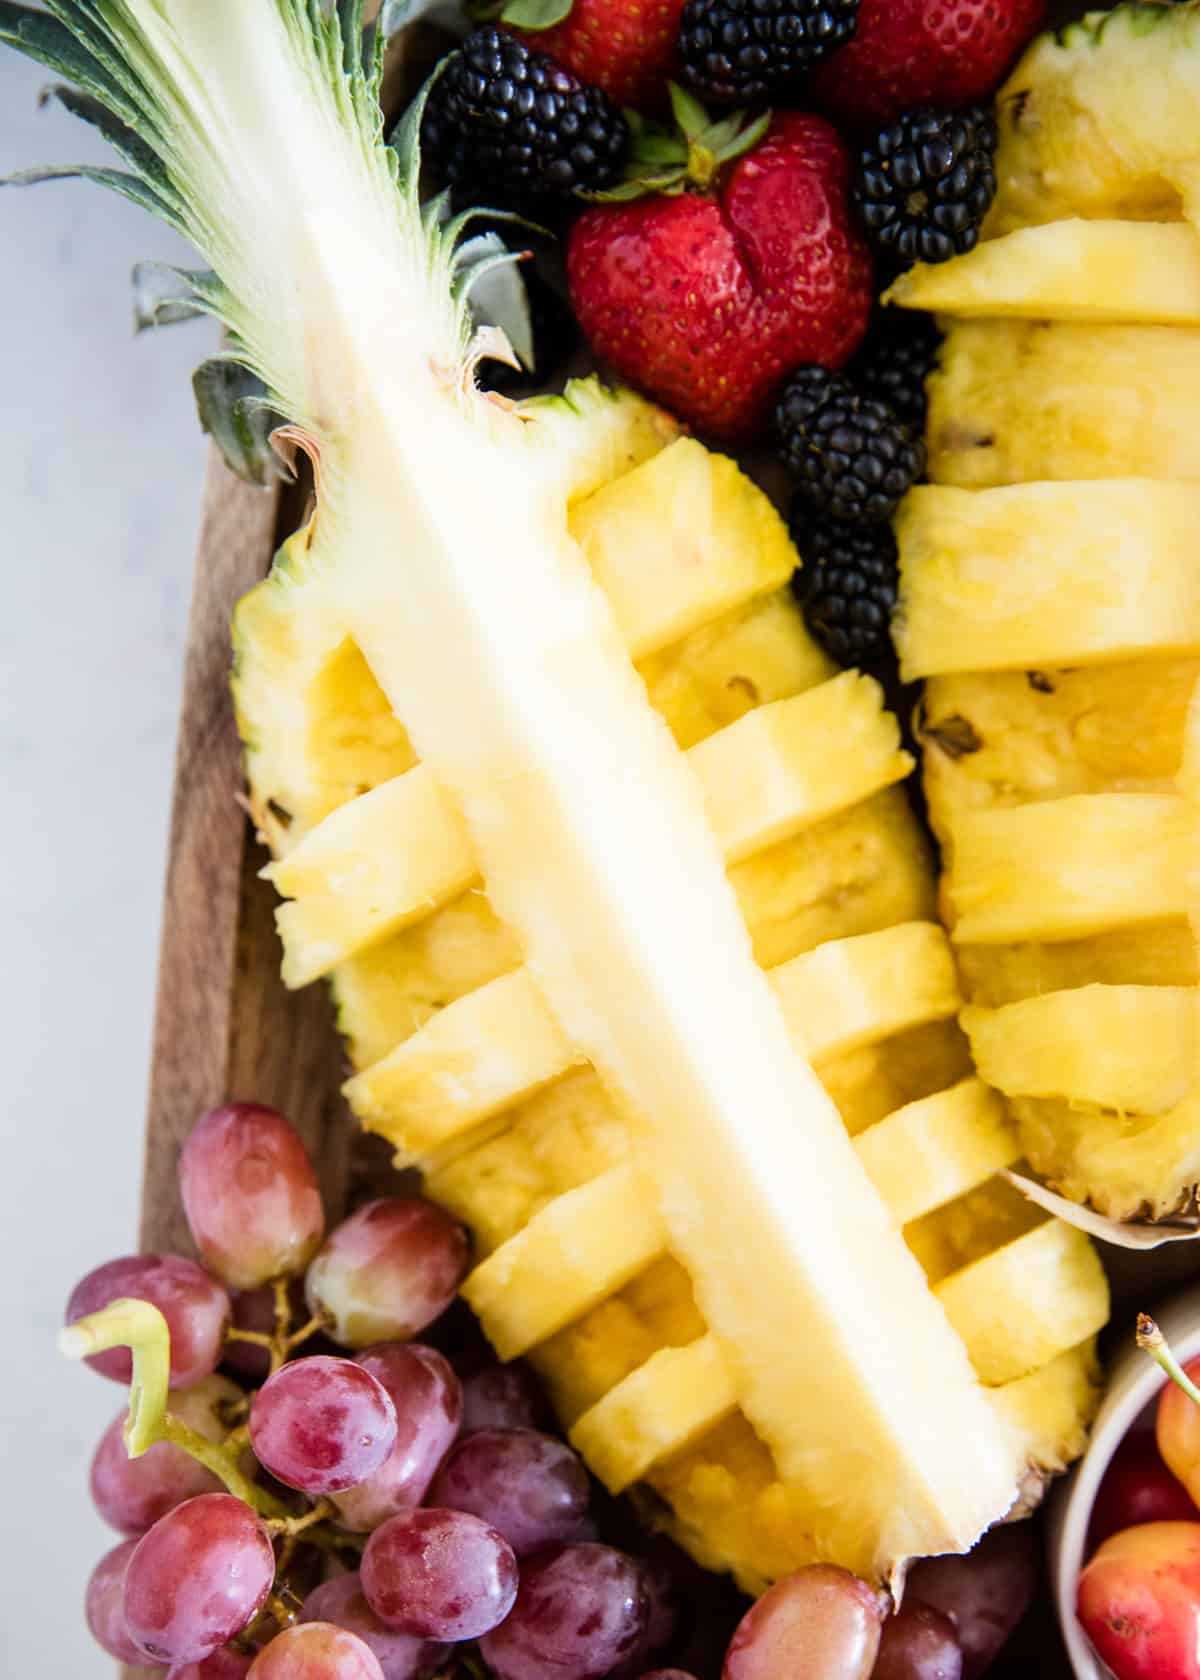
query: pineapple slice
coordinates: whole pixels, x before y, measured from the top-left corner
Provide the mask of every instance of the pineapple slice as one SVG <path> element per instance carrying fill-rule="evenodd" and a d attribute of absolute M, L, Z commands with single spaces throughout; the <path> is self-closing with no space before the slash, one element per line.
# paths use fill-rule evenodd
<path fill-rule="evenodd" d="M 1194 391 L 1200 387 L 1200 329 L 1157 326 L 1083 326 L 1070 323 L 948 319 L 938 367 L 929 378 L 928 456 L 930 477 L 937 483 L 979 489 L 1031 480 L 1076 480 L 1127 477 L 1200 480 L 1200 436 L 1194 424 Z"/>
<path fill-rule="evenodd" d="M 1068 217 L 1137 219 L 1161 223 L 1200 213 L 1200 147 L 1195 140 L 1200 112 L 1200 23 L 1193 8 L 1124 3 L 1111 12 L 1095 12 L 1060 32 L 1042 36 L 1021 59 L 996 98 L 1001 136 L 996 161 L 998 192 L 984 229 L 986 237 Z"/>
<path fill-rule="evenodd" d="M 427 915 L 408 924 L 407 897 L 375 892 L 376 937 L 361 944 L 353 901 L 333 980 L 359 1071 L 346 1089 L 361 1117 L 428 1170 L 427 1189 L 472 1225 L 480 1258 L 464 1289 L 501 1354 L 529 1356 L 592 1467 L 613 1489 L 644 1488 L 657 1519 L 702 1558 L 754 1588 L 809 1559 L 828 1556 L 877 1575 L 897 1553 L 930 1545 L 929 1493 L 900 1487 L 896 1450 L 843 1379 L 837 1412 L 838 1499 L 814 1450 L 827 1414 L 796 1362 L 783 1388 L 793 1415 L 784 1428 L 750 1374 L 765 1358 L 775 1308 L 728 1335 L 725 1245 L 703 1254 L 681 1239 L 655 1184 L 686 1184 L 646 1149 L 645 1122 L 607 1075 L 599 1076 L 479 883 L 480 859 L 465 890 L 448 829 L 453 807 L 426 802 L 427 832 L 373 820 L 369 801 L 389 784 L 339 807 L 376 887 L 441 854 L 454 866 L 425 879 Z M 840 1166 L 821 1168 L 855 1202 L 856 1243 L 895 1242 L 890 1266 L 918 1226 L 958 1257 L 935 1283 L 1021 1234 L 962 1211 L 1014 1158 L 1014 1134 L 979 1081 L 966 1081 L 965 1044 L 952 1021 L 961 1004 L 946 936 L 935 926 L 928 860 L 898 782 L 909 766 L 875 683 L 850 672 L 833 677 L 782 584 L 795 562 L 780 521 L 736 468 L 641 426 L 658 450 L 609 451 L 617 466 L 568 499 L 571 527 L 615 605 L 623 639 L 651 697 L 681 747 L 776 1006 L 858 1134 Z M 966 1384 L 981 1405 L 963 1476 L 1010 1478 L 1002 1504 L 1075 1451 L 1093 1402 L 1090 1390 L 1048 1379 L 1046 1395 L 1005 1411 L 977 1373 Z M 304 888 L 280 914 L 337 901 L 342 865 L 317 823 L 272 872 L 279 886 Z M 1049 1364 L 1103 1322 L 1104 1282 L 1093 1255 L 1067 1282 L 1075 1302 Z M 737 1239 L 769 1299 L 776 1288 L 765 1231 Z M 542 415 L 559 431 L 581 424 L 576 398 Z M 735 1209 L 715 1180 L 704 1191 L 727 1228 Z M 672 1148 L 704 1151 L 692 1113 Z M 1032 1371 L 1023 1339 L 1008 1363 Z M 901 1404 L 893 1372 L 887 1408 Z"/>
<path fill-rule="evenodd" d="M 1016 230 L 976 246 L 971 252 L 940 265 L 918 264 L 901 275 L 884 296 L 884 302 L 910 308 L 947 312 L 962 320 L 977 317 L 1089 322 L 1194 325 L 1200 322 L 1200 239 L 1188 225 L 1072 219 Z"/>
<path fill-rule="evenodd" d="M 996 1009 L 968 1008 L 960 1016 L 981 1076 L 1012 1096 L 1055 1098 L 1133 1114 L 1155 1114 L 1177 1105 L 1195 1085 L 1197 1077 L 1197 1029 L 1200 1000 L 1193 989 L 1161 986 L 1090 985 L 1030 996 Z"/>
<path fill-rule="evenodd" d="M 897 517 L 897 535 L 906 568 L 906 588 L 894 632 L 906 680 L 959 671 L 1039 668 L 1144 656 L 1200 652 L 1200 598 L 1194 584 L 1194 539 L 1200 515 L 1200 485 L 1112 478 L 1102 483 L 1035 483 L 975 492 L 932 485 L 916 487 L 906 498 Z"/>

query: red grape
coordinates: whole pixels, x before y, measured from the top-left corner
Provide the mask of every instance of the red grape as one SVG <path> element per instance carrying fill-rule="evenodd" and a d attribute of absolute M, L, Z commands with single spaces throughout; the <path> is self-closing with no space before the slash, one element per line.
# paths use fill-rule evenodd
<path fill-rule="evenodd" d="M 124 1429 L 128 1414 L 127 1407 L 120 1412 L 102 1436 L 92 1460 L 90 1475 L 91 1496 L 101 1517 L 119 1532 L 132 1535 L 142 1534 L 171 1508 L 199 1494 L 221 1490 L 223 1483 L 182 1448 L 168 1442 L 158 1442 L 137 1458 L 130 1459 L 125 1448 Z M 174 1393 L 170 1412 L 211 1442 L 222 1442 L 227 1431 L 219 1412 L 220 1402 L 241 1399 L 241 1389 L 216 1373 L 194 1388 Z"/>
<path fill-rule="evenodd" d="M 74 1289 L 67 1305 L 65 1321 L 68 1325 L 124 1297 L 149 1301 L 162 1312 L 170 1333 L 170 1380 L 173 1388 L 187 1388 L 211 1374 L 220 1360 L 231 1308 L 227 1292 L 194 1262 L 174 1255 L 150 1255 L 119 1258 L 91 1271 Z M 86 1362 L 107 1378 L 128 1385 L 132 1375 L 132 1356 L 128 1348 L 116 1348 L 91 1356 Z"/>
<path fill-rule="evenodd" d="M 804 1568 L 774 1584 L 742 1618 L 726 1654 L 722 1680 L 778 1680 L 782 1674 L 803 1672 L 824 1680 L 868 1680 L 879 1649 L 881 1629 L 888 1605 L 884 1596 L 844 1569 L 822 1564 Z"/>
<path fill-rule="evenodd" d="M 1125 1437 L 1115 1452 L 1105 1473 L 1094 1502 L 1088 1540 L 1089 1554 L 1113 1534 L 1126 1528 L 1159 1521 L 1200 1521 L 1200 1513 L 1185 1488 L 1163 1462 L 1152 1433 L 1139 1431 Z"/>
<path fill-rule="evenodd" d="M 517 1600 L 508 1618 L 481 1641 L 482 1655 L 498 1680 L 540 1680 L 553 1674 L 556 1680 L 601 1680 L 633 1653 L 644 1635 L 647 1619 L 647 1592 L 644 1572 L 633 1559 L 608 1547 L 590 1543 L 559 1546 L 528 1560 L 523 1568 Z"/>
<path fill-rule="evenodd" d="M 104 1651 L 123 1663 L 139 1665 L 145 1662 L 145 1656 L 134 1643 L 126 1622 L 123 1602 L 125 1578 L 129 1563 L 138 1542 L 131 1538 L 113 1548 L 102 1558 L 93 1571 L 86 1588 L 85 1607 L 86 1622 L 94 1638 Z"/>
<path fill-rule="evenodd" d="M 233 1288 L 250 1289 L 276 1277 L 302 1273 L 320 1245 L 324 1232 L 324 1213 L 315 1174 L 299 1136 L 277 1111 L 247 1103 L 235 1103 L 210 1111 L 195 1125 L 184 1146 L 179 1165 L 179 1183 L 188 1223 L 203 1262 Z"/>
<path fill-rule="evenodd" d="M 329 1495 L 357 1485 L 377 1471 L 391 1453 L 396 1439 L 396 1413 L 388 1393 L 369 1372 L 348 1359 L 314 1355 L 283 1366 L 254 1394 L 249 1419 L 250 1442 L 260 1463 L 281 1482 L 313 1496 Z"/>
<path fill-rule="evenodd" d="M 676 1572 L 661 1556 L 639 1559 L 647 1591 L 647 1618 L 644 1631 L 633 1654 L 615 1670 L 609 1680 L 636 1680 L 643 1673 L 644 1665 L 666 1646 L 675 1634 L 683 1599 L 680 1582 L 676 1577 Z"/>
<path fill-rule="evenodd" d="M 448 1642 L 474 1639 L 494 1628 L 509 1612 L 516 1596 L 518 1571 L 514 1552 L 501 1535 L 474 1516 L 454 1511 L 423 1509 L 388 1520 L 372 1533 L 361 1558 L 361 1585 L 369 1606 L 387 1625 L 417 1637 Z"/>
<path fill-rule="evenodd" d="M 172 1668 L 166 1680 L 245 1680 L 253 1659 L 227 1644 L 200 1661 Z"/>
<path fill-rule="evenodd" d="M 942 1612 L 953 1623 L 963 1651 L 963 1680 L 979 1680 L 1028 1608 L 1036 1586 L 1037 1572 L 1033 1532 L 1027 1522 L 994 1527 L 967 1555 L 949 1555 L 922 1560 L 909 1572 L 905 1590 L 914 1598 Z"/>
<path fill-rule="evenodd" d="M 276 1564 L 271 1541 L 262 1523 L 245 1503 L 224 1493 L 203 1495 L 174 1508 L 138 1541 L 125 1578 L 124 1605 L 126 1620 L 135 1644 L 150 1657 L 175 1665 L 203 1659 L 243 1630 L 258 1612 L 271 1590 Z"/>
<path fill-rule="evenodd" d="M 906 1597 L 901 1609 L 884 1623 L 872 1680 L 961 1680 L 963 1672 L 963 1654 L 952 1622 L 939 1611 Z"/>
<path fill-rule="evenodd" d="M 641 1680 L 694 1680 L 694 1677 L 682 1670 L 672 1668 L 668 1669 L 659 1669 L 647 1672 L 641 1676 Z"/>
<path fill-rule="evenodd" d="M 342 1527 L 366 1533 L 390 1517 L 419 1507 L 439 1466 L 458 1431 L 461 1414 L 461 1393 L 458 1380 L 448 1362 L 437 1351 L 415 1343 L 383 1343 L 358 1355 L 355 1361 L 377 1379 L 388 1393 L 395 1408 L 397 1427 L 395 1446 L 384 1464 L 360 1485 L 334 1497 Z"/>
<path fill-rule="evenodd" d="M 522 1361 L 509 1364 L 490 1364 L 463 1380 L 462 1434 L 482 1429 L 535 1428 L 545 1411 L 544 1398 L 533 1374 Z"/>
<path fill-rule="evenodd" d="M 335 1341 L 355 1350 L 379 1341 L 406 1340 L 427 1327 L 448 1307 L 469 1266 L 469 1247 L 464 1229 L 448 1214 L 422 1198 L 383 1199 L 366 1204 L 332 1231 L 307 1273 L 306 1290 L 310 1311 L 327 1316 Z"/>
<path fill-rule="evenodd" d="M 317 1587 L 303 1602 L 301 1622 L 324 1621 L 349 1629 L 369 1647 L 378 1660 L 385 1680 L 421 1680 L 438 1669 L 450 1647 L 411 1636 L 388 1627 L 374 1614 L 363 1595 L 358 1573 L 350 1573 L 336 1577 Z"/>
<path fill-rule="evenodd" d="M 582 1461 L 564 1442 L 534 1430 L 478 1430 L 462 1438 L 449 1454 L 434 1479 L 429 1498 L 433 1505 L 471 1513 L 494 1526 L 508 1541 L 519 1559 L 552 1543 L 575 1539 L 588 1505 L 591 1486 Z"/>
<path fill-rule="evenodd" d="M 328 1623 L 310 1622 L 291 1627 L 278 1635 L 258 1653 L 249 1671 L 249 1680 L 383 1680 L 382 1670 L 370 1648 L 352 1632 Z"/>

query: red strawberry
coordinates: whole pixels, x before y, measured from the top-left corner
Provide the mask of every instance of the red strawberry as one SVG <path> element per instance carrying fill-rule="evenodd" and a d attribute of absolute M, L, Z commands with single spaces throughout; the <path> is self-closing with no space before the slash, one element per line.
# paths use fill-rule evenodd
<path fill-rule="evenodd" d="M 809 86 L 816 103 L 856 130 L 880 125 L 915 105 L 955 106 L 984 99 L 992 93 L 1019 52 L 1040 25 L 1047 0 L 860 0 L 856 37 L 814 70 Z"/>
<path fill-rule="evenodd" d="M 684 0 L 574 0 L 562 21 L 548 28 L 517 28 L 524 9 L 518 0 L 503 13 L 500 23 L 532 48 L 546 53 L 581 79 L 600 87 L 619 105 L 655 109 L 662 105 L 666 82 L 676 63 L 676 43 Z"/>
<path fill-rule="evenodd" d="M 720 190 L 600 205 L 586 211 L 571 230 L 567 252 L 568 280 L 577 317 L 593 348 L 628 380 L 713 438 L 741 442 L 761 429 L 782 376 L 801 362 L 840 367 L 853 353 L 865 331 L 873 298 L 868 250 L 853 218 L 849 197 L 850 157 L 834 129 L 818 116 L 784 113 L 774 120 L 760 144 L 734 164 Z"/>

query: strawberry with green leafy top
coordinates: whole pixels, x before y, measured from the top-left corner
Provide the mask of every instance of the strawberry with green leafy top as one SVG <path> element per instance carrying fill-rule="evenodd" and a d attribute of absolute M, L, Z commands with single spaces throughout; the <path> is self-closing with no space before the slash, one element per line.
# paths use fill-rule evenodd
<path fill-rule="evenodd" d="M 676 45 L 684 0 L 509 0 L 498 21 L 532 47 L 546 53 L 582 80 L 599 87 L 619 105 L 656 109 L 664 103 L 666 83 L 676 66 Z"/>
<path fill-rule="evenodd" d="M 832 127 L 817 116 L 786 112 L 745 127 L 739 115 L 712 124 L 693 99 L 672 88 L 679 136 L 644 129 L 635 141 L 634 177 L 580 217 L 569 236 L 567 262 L 572 304 L 593 349 L 624 377 L 713 439 L 739 443 L 760 432 L 782 378 L 801 362 L 839 368 L 854 352 L 866 329 L 872 298 L 870 258 L 850 206 L 848 153 Z"/>

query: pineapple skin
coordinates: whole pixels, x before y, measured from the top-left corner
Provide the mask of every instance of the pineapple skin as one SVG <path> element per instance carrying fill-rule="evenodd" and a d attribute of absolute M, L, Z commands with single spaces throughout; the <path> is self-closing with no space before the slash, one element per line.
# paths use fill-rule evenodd
<path fill-rule="evenodd" d="M 619 1220 L 633 1267 L 559 1327 L 487 1284 L 489 1259 L 534 1234 L 581 1196 L 579 1217 L 615 1234 L 605 1197 L 629 1209 L 630 1140 L 624 1119 L 593 1072 L 574 1066 L 471 1123 L 424 1159 L 427 1191 L 470 1225 L 481 1265 L 466 1286 L 495 1339 L 527 1353 L 591 1464 L 613 1487 L 632 1485 L 645 1513 L 710 1567 L 730 1571 L 751 1592 L 806 1562 L 829 1557 L 867 1574 L 876 1567 L 869 1515 L 850 1498 L 835 1522 L 780 1479 L 769 1449 L 734 1404 L 720 1351 L 702 1358 L 706 1329 L 687 1273 L 646 1227 L 633 1242 L 626 1217 Z M 969 1051 L 953 1017 L 961 1001 L 937 931 L 931 861 L 901 788 L 907 761 L 883 751 L 877 785 L 843 795 L 852 802 L 814 815 L 795 832 L 752 847 L 729 868 L 759 962 L 776 971 L 814 952 L 851 976 L 865 962 L 862 1025 L 841 1035 L 834 1020 L 817 1071 L 855 1137 L 969 1078 Z M 694 623 L 651 578 L 656 597 L 629 632 L 657 616 L 670 634 L 637 658 L 647 691 L 682 747 L 693 750 L 755 711 L 831 685 L 832 668 L 810 641 L 782 580 L 795 562 L 744 480 L 721 469 L 728 497 L 746 499 L 760 530 L 756 580 L 734 599 L 718 577 Z M 305 692 L 345 707 L 321 681 L 330 662 L 353 663 L 324 603 L 305 602 L 302 589 L 261 586 L 239 609 L 237 690 L 255 809 L 277 856 L 287 860 L 332 810 L 330 785 L 347 789 L 346 799 L 408 769 L 412 757 L 405 738 L 384 739 L 384 757 L 365 758 L 356 719 L 345 711 L 333 749 L 327 714 L 312 699 L 289 714 L 283 733 L 271 726 L 271 694 L 281 668 L 256 669 L 277 646 L 302 643 L 312 672 Z M 516 976 L 521 954 L 476 883 L 420 920 L 353 951 L 330 974 L 342 1030 L 361 1078 L 433 1027 L 445 1032 L 488 986 Z M 1036 1363 L 987 1355 L 1005 1379 L 988 1391 L 1024 1488 L 1061 1469 L 1080 1449 L 1095 1400 L 1094 1384 L 1079 1377 L 1107 1311 L 1106 1285 L 1093 1251 L 1085 1244 L 1070 1282 L 1071 1342 L 1038 1347 Z M 1045 1221 L 992 1173 L 1010 1152 L 990 1120 L 989 1144 L 950 1141 L 924 1196 L 906 1184 L 905 1238 L 934 1286 L 1020 1241 Z M 570 389 L 546 435 L 562 444 L 582 536 L 604 545 L 596 494 L 657 457 L 656 496 L 671 488 L 670 429 L 648 406 L 605 396 L 591 383 Z M 995 1336 L 993 1295 L 975 1301 L 969 1275 L 960 1288 L 962 1334 Z M 811 743 L 789 743 L 781 761 L 790 782 L 821 777 Z M 868 735 L 883 725 L 874 686 L 855 678 Z M 370 1121 L 404 1149 L 403 1122 L 372 1110 Z M 635 570 L 611 581 L 637 610 L 643 595 Z M 669 1386 L 670 1360 L 695 1377 L 682 1404 Z M 911 979 L 883 968 L 902 947 L 917 966 Z M 886 1000 L 898 992 L 924 1001 L 890 1016 Z M 1023 1269 L 1016 1252 L 999 1289 L 1018 1288 Z M 357 700 L 364 723 L 379 716 L 375 694 Z M 674 458 L 693 471 L 692 444 Z M 559 1283 L 540 1272 L 549 1303 Z"/>

